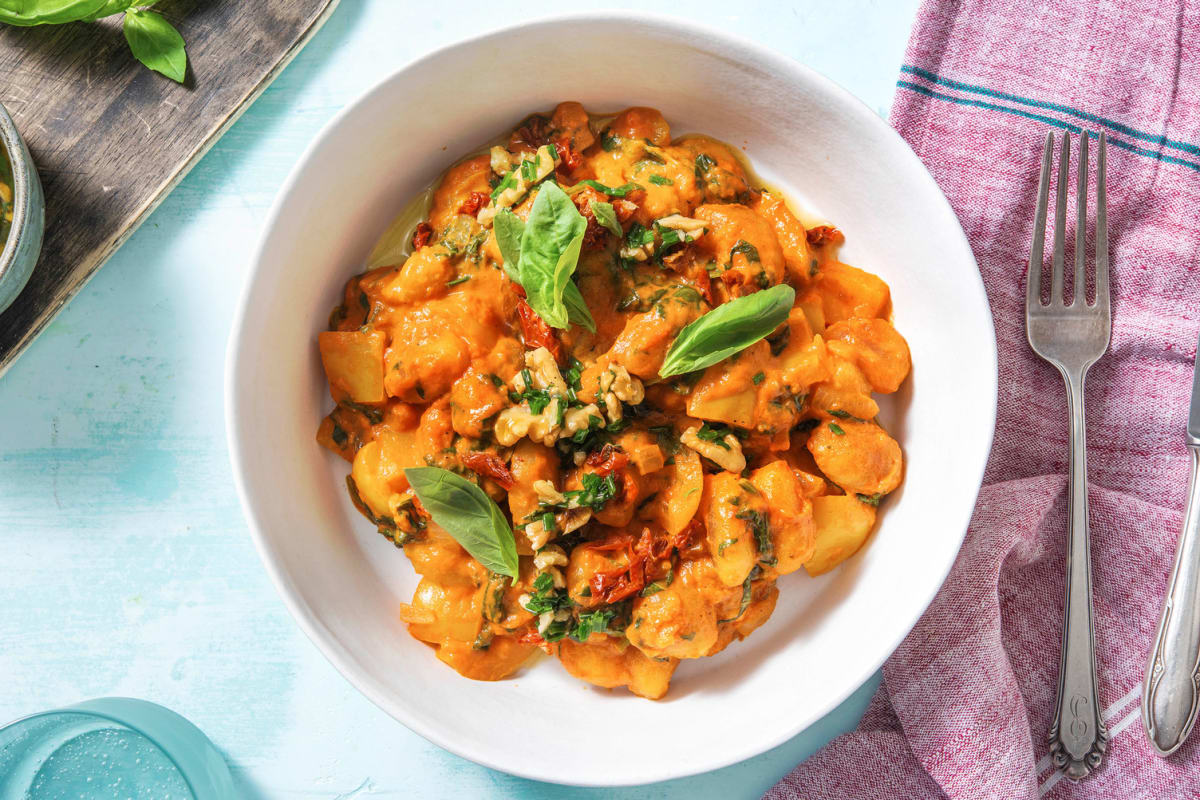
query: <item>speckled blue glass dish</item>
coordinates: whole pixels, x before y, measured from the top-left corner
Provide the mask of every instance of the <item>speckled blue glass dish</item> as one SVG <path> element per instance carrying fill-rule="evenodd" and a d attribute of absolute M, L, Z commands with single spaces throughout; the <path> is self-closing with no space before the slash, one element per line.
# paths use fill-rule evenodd
<path fill-rule="evenodd" d="M 105 698 L 85 702 L 63 709 L 31 715 L 0 729 L 0 800 L 64 800 L 84 797 L 93 800 L 226 800 L 234 797 L 232 778 L 222 757 L 203 733 L 183 717 L 157 704 L 129 698 Z"/>

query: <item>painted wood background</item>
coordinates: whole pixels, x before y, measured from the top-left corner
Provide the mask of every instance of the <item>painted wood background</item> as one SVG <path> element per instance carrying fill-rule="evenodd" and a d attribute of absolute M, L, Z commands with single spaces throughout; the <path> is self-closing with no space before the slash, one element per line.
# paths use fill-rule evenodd
<path fill-rule="evenodd" d="M 502 775 L 448 754 L 394 722 L 351 688 L 296 628 L 271 586 L 250 542 L 231 482 L 223 428 L 222 383 L 226 336 L 250 255 L 269 205 L 291 166 L 322 124 L 378 77 L 433 48 L 478 31 L 561 10 L 561 4 L 531 1 L 521 6 L 481 2 L 419 4 L 385 0 L 344 0 L 321 31 L 0 381 L 0 695 L 0 721 L 96 696 L 131 695 L 162 702 L 198 723 L 225 753 L 246 798 L 581 798 L 723 800 L 755 796 L 837 731 L 852 727 L 874 687 L 867 686 L 817 728 L 759 758 L 702 777 L 622 791 L 564 789 Z M 840 3 L 694 0 L 687 15 L 763 42 L 830 75 L 883 115 L 889 106 L 917 0 L 844 0 Z M 675 3 L 639 3 L 671 14 Z M 582 0 L 574 8 L 600 7 L 602 3 Z"/>
<path fill-rule="evenodd" d="M 46 228 L 40 262 L 21 296 L 0 315 L 0 375 L 164 197 L 313 34 L 335 6 L 337 0 L 257 0 L 253 3 L 165 0 L 155 7 L 179 29 L 187 44 L 189 70 L 182 85 L 149 71 L 133 58 L 120 27 L 121 15 L 91 23 L 0 29 L 0 100 L 11 113 L 37 164 L 46 199 Z"/>

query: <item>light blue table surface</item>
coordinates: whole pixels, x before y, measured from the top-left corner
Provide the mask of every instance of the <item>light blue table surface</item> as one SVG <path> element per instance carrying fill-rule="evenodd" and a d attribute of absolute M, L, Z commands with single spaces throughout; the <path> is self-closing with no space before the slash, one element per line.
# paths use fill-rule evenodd
<path fill-rule="evenodd" d="M 756 797 L 831 737 L 853 727 L 878 683 L 878 676 L 807 733 L 757 758 L 704 776 L 621 791 L 570 789 L 509 777 L 453 756 L 413 734 L 365 700 L 332 668 L 294 625 L 255 554 L 233 489 L 224 436 L 222 377 L 227 333 L 252 250 L 277 189 L 318 128 L 370 84 L 422 53 L 475 32 L 568 8 L 559 3 L 415 3 L 398 0 L 343 0 L 329 23 L 0 381 L 0 721 L 96 696 L 129 695 L 161 702 L 197 722 L 225 753 L 246 798 L 493 797 L 722 798 Z M 759 40 L 824 72 L 885 116 L 918 0 L 855 0 L 785 3 L 697 1 L 689 4 L 644 3 Z M 220 65 L 197 65 L 202 74 L 218 74 Z M 138 159 L 138 142 L 129 142 L 128 158 Z M 578 1 L 571 9 L 602 7 Z"/>

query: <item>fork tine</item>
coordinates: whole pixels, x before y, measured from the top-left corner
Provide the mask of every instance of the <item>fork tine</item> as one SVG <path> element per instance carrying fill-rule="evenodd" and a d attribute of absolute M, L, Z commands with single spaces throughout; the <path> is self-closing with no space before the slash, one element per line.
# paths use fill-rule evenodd
<path fill-rule="evenodd" d="M 1074 276 L 1072 305 L 1078 303 L 1086 305 L 1086 293 L 1085 263 L 1088 189 L 1088 131 L 1081 133 L 1078 168 L 1076 205 L 1077 209 L 1077 222 L 1075 235 Z"/>
<path fill-rule="evenodd" d="M 1095 303 L 1098 308 L 1109 309 L 1109 261 L 1106 186 L 1106 133 L 1101 131 L 1099 139 L 1099 148 L 1097 162 L 1097 207 L 1096 230 L 1096 254 Z"/>
<path fill-rule="evenodd" d="M 1045 231 L 1048 202 L 1048 186 L 1054 140 L 1053 132 L 1049 132 L 1045 140 L 1038 193 L 1038 198 L 1031 250 L 1027 274 L 1027 311 L 1041 305 L 1041 289 Z"/>
<path fill-rule="evenodd" d="M 1064 133 L 1061 148 L 1058 171 L 1052 266 L 1052 288 L 1050 298 L 1051 306 L 1064 305 L 1064 266 L 1065 226 L 1067 191 L 1070 172 L 1070 133 Z"/>

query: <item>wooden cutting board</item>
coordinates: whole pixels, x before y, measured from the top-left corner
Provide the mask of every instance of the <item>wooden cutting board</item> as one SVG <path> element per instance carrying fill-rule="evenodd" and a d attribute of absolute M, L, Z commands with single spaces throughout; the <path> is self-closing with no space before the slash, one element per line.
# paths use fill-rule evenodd
<path fill-rule="evenodd" d="M 286 65 L 331 14 L 338 0 L 163 0 L 154 7 L 179 29 L 187 45 L 189 72 L 183 86 L 145 68 L 131 56 L 117 17 L 99 22 L 25 28 L 0 27 L 0 97 L 29 146 L 46 192 L 46 230 L 41 258 L 21 296 L 0 317 L 0 376 L 29 344 Z"/>

